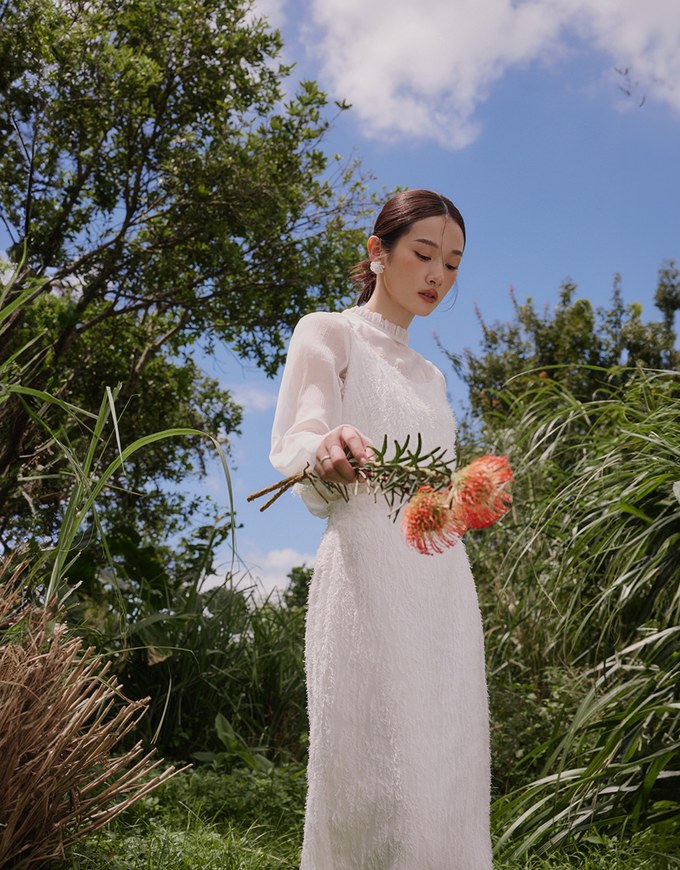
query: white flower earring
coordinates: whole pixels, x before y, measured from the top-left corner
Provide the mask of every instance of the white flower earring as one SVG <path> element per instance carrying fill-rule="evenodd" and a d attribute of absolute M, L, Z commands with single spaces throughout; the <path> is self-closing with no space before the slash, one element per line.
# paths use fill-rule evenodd
<path fill-rule="evenodd" d="M 384 273 L 384 265 L 378 260 L 371 260 L 369 269 L 376 275 Z"/>

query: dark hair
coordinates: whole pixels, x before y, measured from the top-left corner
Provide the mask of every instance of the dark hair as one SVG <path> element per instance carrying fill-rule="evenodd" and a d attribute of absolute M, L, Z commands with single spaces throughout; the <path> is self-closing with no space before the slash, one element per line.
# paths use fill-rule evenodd
<path fill-rule="evenodd" d="M 467 238 L 463 217 L 451 200 L 437 193 L 421 189 L 414 189 L 397 194 L 385 203 L 376 221 L 372 234 L 380 239 L 383 250 L 388 253 L 393 249 L 400 237 L 406 233 L 414 222 L 433 216 L 449 216 L 456 222 L 463 232 L 464 242 Z M 356 265 L 351 273 L 354 280 L 362 289 L 358 302 L 359 306 L 366 303 L 371 297 L 375 288 L 376 276 L 370 269 L 370 259 L 366 258 Z"/>

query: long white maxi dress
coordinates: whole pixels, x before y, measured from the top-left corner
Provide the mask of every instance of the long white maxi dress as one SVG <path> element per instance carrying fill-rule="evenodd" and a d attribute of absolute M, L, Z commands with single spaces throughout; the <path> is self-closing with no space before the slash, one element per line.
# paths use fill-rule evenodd
<path fill-rule="evenodd" d="M 491 863 L 489 828 L 489 739 L 482 628 L 474 583 L 462 542 L 440 555 L 427 556 L 407 547 L 382 498 L 363 493 L 327 503 L 307 484 L 301 494 L 312 513 L 329 518 L 316 559 L 309 595 L 305 651 L 310 729 L 307 800 L 301 870 L 489 870 Z M 353 425 L 374 443 L 380 445 L 385 433 L 398 440 L 421 433 L 426 446 L 454 446 L 455 427 L 441 371 L 408 346 L 406 331 L 363 307 L 337 313 L 314 313 L 301 319 L 291 340 L 274 423 L 271 461 L 286 477 L 311 464 L 322 436 L 342 423 Z"/>

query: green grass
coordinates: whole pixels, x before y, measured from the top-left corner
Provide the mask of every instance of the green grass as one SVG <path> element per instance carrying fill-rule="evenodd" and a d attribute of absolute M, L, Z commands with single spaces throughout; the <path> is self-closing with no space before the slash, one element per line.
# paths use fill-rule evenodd
<path fill-rule="evenodd" d="M 204 768 L 183 773 L 133 806 L 120 820 L 73 849 L 67 867 L 85 870 L 133 870 L 215 868 L 222 870 L 265 870 L 298 866 L 302 834 L 304 795 L 304 769 L 298 765 L 285 768 L 275 768 L 268 773 L 237 769 L 228 774 Z"/>
<path fill-rule="evenodd" d="M 194 770 L 181 774 L 136 804 L 118 820 L 75 848 L 63 867 L 82 870 L 213 870 L 273 870 L 298 867 L 302 833 L 304 797 L 304 768 L 296 765 L 286 768 L 276 768 L 269 773 L 234 770 L 227 774 L 205 769 Z M 603 839 L 556 850 L 545 857 L 529 856 L 518 861 L 498 859 L 494 865 L 495 870 L 565 870 L 570 867 L 585 870 L 668 870 L 680 866 L 680 862 L 667 857 L 673 851 L 660 833 L 648 831 L 634 840 Z"/>
<path fill-rule="evenodd" d="M 244 833 L 232 828 L 219 829 L 202 822 L 197 827 L 178 830 L 154 822 L 136 830 L 104 833 L 80 848 L 68 866 L 75 868 L 108 868 L 114 870 L 169 868 L 176 870 L 194 870 L 200 868 L 219 870 L 259 870 L 296 867 L 298 843 L 290 838 L 275 838 L 256 826 Z"/>
<path fill-rule="evenodd" d="M 677 559 L 680 542 L 680 515 L 675 484 L 680 478 L 680 372 L 630 372 L 623 388 L 615 378 L 590 401 L 580 401 L 557 383 L 546 381 L 517 400 L 499 422 L 497 442 L 483 448 L 495 453 L 511 452 L 516 478 L 513 507 L 508 518 L 468 543 L 485 619 L 494 741 L 495 781 L 500 795 L 494 806 L 498 853 L 518 859 L 539 852 L 547 854 L 578 836 L 630 837 L 644 829 L 680 823 L 680 724 L 677 699 L 680 688 L 680 606 Z"/>
<path fill-rule="evenodd" d="M 511 861 L 507 862 L 499 861 L 494 864 L 495 870 L 566 870 L 566 868 L 579 868 L 579 870 L 670 870 L 670 868 L 680 866 L 680 862 L 675 861 L 657 852 L 650 842 L 649 847 L 642 843 L 623 843 L 616 841 L 610 841 L 564 850 L 559 850 L 549 857 L 528 857 L 520 862 Z"/>

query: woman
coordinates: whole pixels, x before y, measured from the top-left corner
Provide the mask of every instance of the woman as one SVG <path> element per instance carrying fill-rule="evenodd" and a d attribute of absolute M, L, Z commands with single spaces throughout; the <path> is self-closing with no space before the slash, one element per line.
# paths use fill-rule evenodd
<path fill-rule="evenodd" d="M 488 823 L 489 783 L 488 721 L 481 622 L 473 579 L 462 542 L 439 555 L 425 556 L 407 547 L 383 500 L 350 488 L 350 499 L 325 499 L 309 485 L 301 493 L 311 512 L 329 519 L 317 557 L 309 595 L 305 651 L 310 729 L 310 746 L 302 870 L 489 870 L 491 863 Z M 429 191 L 413 190 L 395 196 L 383 207 L 367 244 L 369 257 L 354 270 L 363 288 L 357 307 L 338 313 L 319 312 L 302 317 L 291 340 L 274 422 L 271 461 L 286 477 L 309 466 L 324 480 L 349 484 L 356 482 L 348 454 L 360 465 L 370 458 L 370 444 L 381 444 L 385 434 L 399 441 L 421 434 L 425 447 L 454 446 L 455 424 L 446 396 L 444 377 L 435 366 L 407 346 L 407 329 L 414 316 L 427 316 L 440 304 L 454 284 L 465 243 L 464 219 L 450 200 Z"/>

